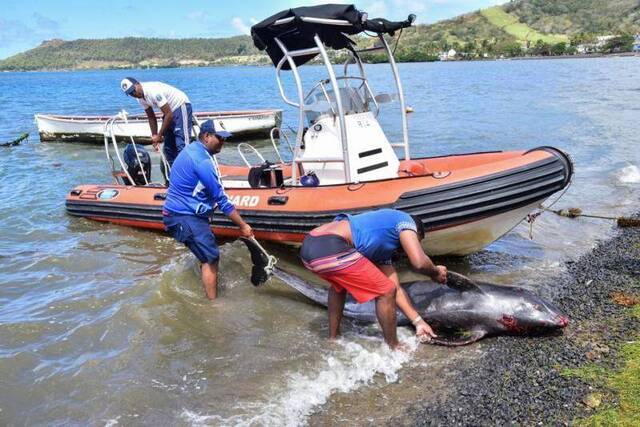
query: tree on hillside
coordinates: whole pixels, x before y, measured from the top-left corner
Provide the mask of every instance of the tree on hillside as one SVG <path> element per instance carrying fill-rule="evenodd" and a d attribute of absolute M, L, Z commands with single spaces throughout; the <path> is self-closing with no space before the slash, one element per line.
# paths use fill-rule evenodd
<path fill-rule="evenodd" d="M 575 34 L 570 37 L 570 45 L 576 47 L 580 45 L 589 44 L 595 43 L 597 40 L 597 36 L 592 33 L 582 32 L 579 33 Z"/>
<path fill-rule="evenodd" d="M 567 44 L 563 42 L 560 43 L 554 44 L 551 48 L 551 54 L 555 56 L 561 56 L 567 53 Z"/>
<path fill-rule="evenodd" d="M 496 45 L 495 50 L 498 54 L 502 54 L 506 57 L 518 57 L 523 55 L 523 50 L 520 43 L 514 42 L 506 42 L 508 43 L 503 43 Z"/>
<path fill-rule="evenodd" d="M 547 43 L 542 40 L 543 39 L 538 39 L 536 43 L 533 48 L 533 53 L 534 55 L 545 56 L 550 56 L 551 54 L 551 46 Z"/>
<path fill-rule="evenodd" d="M 615 37 L 608 41 L 602 48 L 603 52 L 613 53 L 622 52 L 632 52 L 635 40 L 634 36 L 628 34 Z"/>

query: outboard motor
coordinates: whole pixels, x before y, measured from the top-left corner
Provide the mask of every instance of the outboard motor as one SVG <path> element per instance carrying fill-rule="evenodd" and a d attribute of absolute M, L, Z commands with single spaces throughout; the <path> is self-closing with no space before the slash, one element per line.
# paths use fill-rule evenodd
<path fill-rule="evenodd" d="M 151 182 L 151 159 L 149 153 L 143 146 L 136 144 L 129 143 L 124 149 L 123 158 L 127 167 L 127 171 L 132 178 L 134 182 L 130 183 L 127 177 L 123 178 L 125 185 L 145 185 Z"/>

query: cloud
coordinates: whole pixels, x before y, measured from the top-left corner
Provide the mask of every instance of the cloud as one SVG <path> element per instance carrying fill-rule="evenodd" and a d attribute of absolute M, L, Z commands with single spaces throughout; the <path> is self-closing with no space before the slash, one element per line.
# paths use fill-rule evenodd
<path fill-rule="evenodd" d="M 232 26 L 238 30 L 240 32 L 246 35 L 250 35 L 250 27 L 246 25 L 242 19 L 238 17 L 234 17 L 231 22 Z"/>
<path fill-rule="evenodd" d="M 206 12 L 202 11 L 191 11 L 193 12 L 189 12 L 186 16 L 188 20 L 196 22 L 206 22 L 209 20 L 209 16 Z"/>
<path fill-rule="evenodd" d="M 52 34 L 52 38 L 58 34 L 60 30 L 60 23 L 57 21 L 44 16 L 36 12 L 32 16 L 35 22 L 36 28 L 39 32 Z"/>
<path fill-rule="evenodd" d="M 6 47 L 23 40 L 32 38 L 33 30 L 23 22 L 14 20 L 7 20 L 1 17 L 0 18 L 0 47 Z"/>
<path fill-rule="evenodd" d="M 376 1 L 364 3 L 363 10 L 367 12 L 369 17 L 373 18 L 384 17 L 388 17 L 388 12 L 386 2 L 381 0 Z"/>
<path fill-rule="evenodd" d="M 46 17 L 38 13 L 33 13 L 30 20 L 26 21 L 7 19 L 0 17 L 0 40 L 1 56 L 12 55 L 21 51 L 32 48 L 40 44 L 43 40 L 47 40 L 57 38 L 65 38 L 62 34 L 60 22 Z"/>

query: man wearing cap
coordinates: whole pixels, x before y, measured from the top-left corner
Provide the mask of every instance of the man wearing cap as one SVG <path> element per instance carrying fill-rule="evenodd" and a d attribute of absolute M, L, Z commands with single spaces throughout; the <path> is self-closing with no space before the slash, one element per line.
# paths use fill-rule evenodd
<path fill-rule="evenodd" d="M 167 196 L 163 210 L 163 221 L 167 232 L 178 241 L 186 245 L 196 256 L 202 264 L 202 281 L 207 297 L 212 300 L 217 297 L 217 283 L 219 252 L 209 221 L 215 209 L 219 208 L 234 224 L 238 226 L 243 237 L 253 237 L 253 230 L 242 218 L 224 192 L 212 155 L 220 152 L 226 138 L 232 136 L 228 131 L 216 131 L 213 120 L 208 120 L 201 124 L 198 141 L 186 146 L 176 158 L 171 171 L 171 178 Z"/>
<path fill-rule="evenodd" d="M 179 153 L 190 140 L 192 125 L 192 108 L 189 100 L 185 93 L 176 88 L 161 82 L 140 82 L 130 76 L 121 81 L 121 88 L 126 94 L 136 98 L 145 111 L 148 118 L 152 136 L 151 138 L 154 148 L 158 151 L 158 145 L 164 141 L 163 151 L 167 162 L 171 166 Z M 154 107 L 160 109 L 163 114 L 162 126 L 159 131 Z"/>

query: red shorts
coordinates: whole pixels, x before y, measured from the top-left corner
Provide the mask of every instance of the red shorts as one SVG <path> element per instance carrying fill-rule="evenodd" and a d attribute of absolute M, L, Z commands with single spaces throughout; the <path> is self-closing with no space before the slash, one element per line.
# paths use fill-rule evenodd
<path fill-rule="evenodd" d="M 358 303 L 364 303 L 372 299 L 385 294 L 395 289 L 395 285 L 375 264 L 358 252 L 352 246 L 339 236 L 333 235 L 316 235 L 310 234 L 305 240 L 301 249 L 301 257 L 306 268 L 331 283 L 335 290 L 339 292 L 348 291 Z"/>
<path fill-rule="evenodd" d="M 395 284 L 373 263 L 368 259 L 361 255 L 361 258 L 353 264 L 341 270 L 317 274 L 322 278 L 330 282 L 336 291 L 341 292 L 345 290 L 351 294 L 358 303 L 365 303 L 377 297 L 385 294 L 395 289 Z"/>

